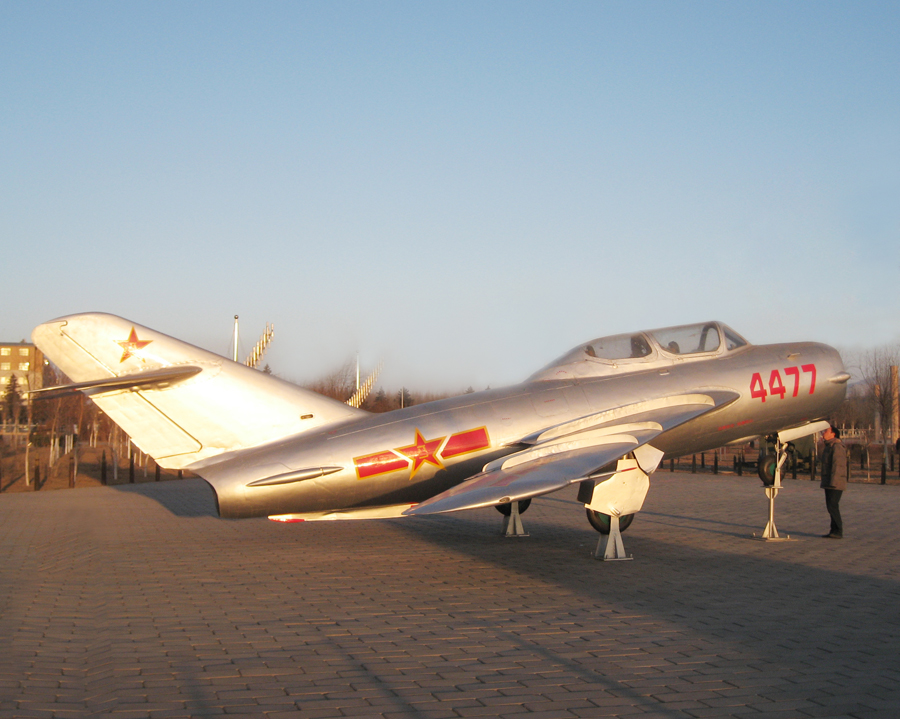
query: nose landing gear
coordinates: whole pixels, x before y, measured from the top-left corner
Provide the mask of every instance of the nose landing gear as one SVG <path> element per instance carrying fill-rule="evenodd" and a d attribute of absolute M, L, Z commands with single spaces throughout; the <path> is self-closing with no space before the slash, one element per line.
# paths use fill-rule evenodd
<path fill-rule="evenodd" d="M 768 521 L 760 537 L 754 533 L 753 538 L 765 541 L 792 541 L 790 535 L 780 536 L 776 527 L 774 516 L 774 503 L 779 491 L 782 487 L 781 481 L 782 469 L 792 448 L 791 443 L 783 441 L 779 435 L 774 436 L 775 455 L 771 454 L 760 460 L 758 468 L 759 475 L 764 484 L 764 488 L 768 501 Z"/>

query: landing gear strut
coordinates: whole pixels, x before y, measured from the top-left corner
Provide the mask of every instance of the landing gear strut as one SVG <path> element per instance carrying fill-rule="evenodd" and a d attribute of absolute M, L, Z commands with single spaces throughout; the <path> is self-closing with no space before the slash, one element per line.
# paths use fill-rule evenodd
<path fill-rule="evenodd" d="M 752 538 L 767 541 L 792 541 L 789 535 L 784 537 L 780 536 L 775 525 L 774 512 L 774 504 L 776 496 L 781 488 L 782 469 L 788 457 L 789 451 L 792 446 L 789 442 L 784 442 L 777 434 L 774 438 L 775 456 L 768 455 L 759 462 L 759 475 L 764 484 L 764 488 L 768 501 L 768 521 L 761 536 L 754 534 Z"/>

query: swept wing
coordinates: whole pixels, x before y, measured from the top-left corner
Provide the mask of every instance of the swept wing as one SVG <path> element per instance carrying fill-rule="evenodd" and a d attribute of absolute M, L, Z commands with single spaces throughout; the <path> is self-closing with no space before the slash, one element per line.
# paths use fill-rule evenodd
<path fill-rule="evenodd" d="M 614 467 L 604 473 L 604 468 L 629 453 L 640 449 L 664 432 L 734 401 L 740 396 L 735 392 L 722 390 L 675 395 L 621 407 L 548 428 L 525 438 L 528 448 L 490 463 L 481 472 L 470 479 L 407 510 L 404 514 L 410 515 L 440 513 L 497 505 L 554 492 L 570 484 L 594 477 L 614 474 Z M 638 456 L 639 462 L 654 462 L 653 466 L 644 468 L 652 473 L 661 455 L 655 452 L 646 452 Z"/>

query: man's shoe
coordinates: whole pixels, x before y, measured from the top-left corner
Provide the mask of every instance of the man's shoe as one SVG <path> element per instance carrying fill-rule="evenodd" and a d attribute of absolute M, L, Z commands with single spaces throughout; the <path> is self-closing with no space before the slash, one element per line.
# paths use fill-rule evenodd
<path fill-rule="evenodd" d="M 842 539 L 842 535 L 839 534 L 829 533 L 830 534 L 822 535 L 823 538 L 836 539 Z"/>

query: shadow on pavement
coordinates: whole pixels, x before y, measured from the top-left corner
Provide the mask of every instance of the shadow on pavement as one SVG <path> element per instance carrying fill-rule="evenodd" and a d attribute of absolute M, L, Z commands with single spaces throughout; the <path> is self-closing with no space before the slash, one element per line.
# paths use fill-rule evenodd
<path fill-rule="evenodd" d="M 154 501 L 176 516 L 183 517 L 218 517 L 215 495 L 211 487 L 203 479 L 187 479 L 135 484 L 127 484 L 109 485 L 112 489 L 127 494 L 142 496 Z"/>
<path fill-rule="evenodd" d="M 508 573 L 516 586 L 552 586 L 561 598 L 578 596 L 584 613 L 624 612 L 661 625 L 660 638 L 645 645 L 648 652 L 658 651 L 674 640 L 694 647 L 699 659 L 684 655 L 685 675 L 695 668 L 724 676 L 733 665 L 738 685 L 749 676 L 763 692 L 806 703 L 812 697 L 822 707 L 837 703 L 842 692 L 853 694 L 853 716 L 865 716 L 872 708 L 858 704 L 859 696 L 896 700 L 900 687 L 896 658 L 900 650 L 900 583 L 896 579 L 862 574 L 856 553 L 846 545 L 801 542 L 776 545 L 750 541 L 746 532 L 734 533 L 696 527 L 696 519 L 678 516 L 677 532 L 713 532 L 722 536 L 722 550 L 679 541 L 678 535 L 667 541 L 632 530 L 625 535 L 626 551 L 634 553 L 635 561 L 604 563 L 589 558 L 596 536 L 541 516 L 529 523 L 527 514 L 524 523 L 532 536 L 513 540 L 500 537 L 489 521 L 446 516 L 395 525 L 400 532 L 496 567 L 496 571 Z M 585 672 L 605 673 L 601 650 L 596 661 L 575 661 Z M 574 622 L 578 622 L 578 602 L 563 600 Z M 537 652 L 540 639 L 518 638 Z M 868 567 L 877 571 L 879 560 L 870 558 Z M 886 550 L 884 560 L 895 561 L 895 555 Z M 813 565 L 829 562 L 833 569 Z M 676 518 L 659 512 L 647 515 Z M 731 535 L 748 541 L 733 542 Z M 744 526 L 724 521 L 725 526 Z"/>

